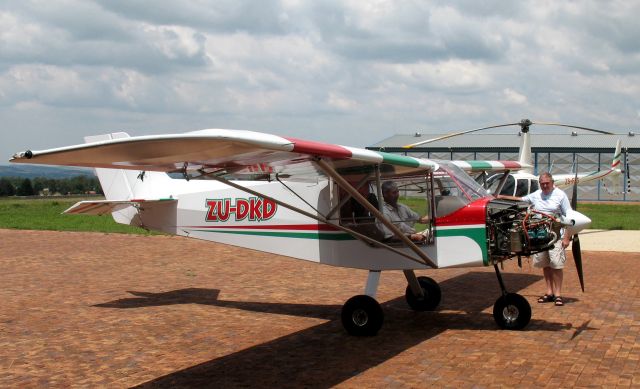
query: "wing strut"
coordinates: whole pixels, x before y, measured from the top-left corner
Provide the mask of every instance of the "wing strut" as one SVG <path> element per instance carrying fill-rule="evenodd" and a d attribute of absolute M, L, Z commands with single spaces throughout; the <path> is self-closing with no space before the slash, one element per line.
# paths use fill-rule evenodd
<path fill-rule="evenodd" d="M 351 199 L 351 196 L 345 196 L 338 204 L 327 213 L 326 218 L 329 218 L 343 206 L 348 201 Z M 371 178 L 371 174 L 366 174 L 355 186 L 358 190 L 363 185 Z"/>
<path fill-rule="evenodd" d="M 427 265 L 436 268 L 435 264 L 431 261 L 420 251 L 422 259 L 416 258 L 395 248 L 367 236 L 351 229 L 330 221 L 324 217 L 313 214 L 279 200 L 228 180 L 220 176 L 211 175 L 210 178 L 234 188 L 248 193 L 274 202 L 281 206 L 322 223 L 326 224 L 353 235 L 373 245 L 387 249 L 399 255 L 418 263 L 422 265 Z M 369 201 L 365 201 L 366 205 L 370 205 Z M 360 194 L 356 191 L 358 195 Z M 409 242 L 413 244 L 410 240 Z"/>
<path fill-rule="evenodd" d="M 377 220 L 383 224 L 393 232 L 395 236 L 408 246 L 412 250 L 423 260 L 425 264 L 437 269 L 437 265 L 398 228 L 390 221 L 376 208 L 371 204 L 354 188 L 327 163 L 320 158 L 316 158 L 315 161 L 322 170 L 328 175 L 335 180 L 335 182 L 357 200 L 375 216 Z"/>
<path fill-rule="evenodd" d="M 493 194 L 496 197 L 500 194 L 503 188 L 510 173 L 510 170 L 506 170 L 503 174 L 503 175 L 500 179 L 499 183 L 496 189 Z"/>

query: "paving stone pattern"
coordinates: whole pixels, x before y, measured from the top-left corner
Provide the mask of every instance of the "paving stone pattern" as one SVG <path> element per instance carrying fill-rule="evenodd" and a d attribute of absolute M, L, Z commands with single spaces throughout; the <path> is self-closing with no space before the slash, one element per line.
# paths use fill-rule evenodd
<path fill-rule="evenodd" d="M 259 252 L 178 237 L 64 232 L 0 230 L 0 388 L 70 387 L 277 387 L 412 388 L 435 387 L 478 388 L 511 387 L 640 387 L 640 253 L 584 252 L 587 293 L 581 293 L 572 263 L 565 273 L 565 307 L 535 303 L 545 286 L 541 274 L 526 261 L 520 270 L 512 260 L 504 268 L 506 287 L 525 296 L 533 306 L 533 319 L 525 331 L 498 331 L 490 313 L 500 290 L 492 268 L 454 269 L 418 272 L 436 279 L 442 287 L 443 301 L 437 312 L 415 313 L 404 302 L 405 279 L 400 271 L 383 272 L 378 297 L 385 311 L 385 325 L 375 338 L 352 338 L 343 331 L 339 318 L 340 306 L 350 297 L 363 292 L 367 271 L 330 267 Z"/>

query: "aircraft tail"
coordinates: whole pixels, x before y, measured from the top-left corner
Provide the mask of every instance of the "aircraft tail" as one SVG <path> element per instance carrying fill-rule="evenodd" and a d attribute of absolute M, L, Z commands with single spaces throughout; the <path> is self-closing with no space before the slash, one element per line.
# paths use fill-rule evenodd
<path fill-rule="evenodd" d="M 630 192 L 630 181 L 627 169 L 620 169 L 623 167 L 622 160 L 621 140 L 618 140 L 611 165 L 609 170 L 616 174 L 610 174 L 604 177 L 602 181 L 606 191 L 610 194 L 617 195 Z M 622 178 L 618 176 L 622 173 Z"/>
<path fill-rule="evenodd" d="M 621 159 L 622 155 L 621 148 L 621 142 L 618 138 L 611 166 L 611 169 L 619 169 L 621 166 Z"/>
<path fill-rule="evenodd" d="M 95 171 L 98 178 L 107 201 L 121 202 L 125 201 L 145 199 L 157 199 L 163 197 L 163 188 L 167 188 L 172 179 L 164 172 L 150 172 L 120 169 L 112 169 L 96 168 Z M 138 210 L 134 205 L 129 205 L 112 209 L 112 215 L 115 221 L 122 224 L 139 224 L 136 217 Z M 85 137 L 85 143 L 125 138 L 129 137 L 128 133 L 121 132 L 109 134 L 92 136 Z"/>
<path fill-rule="evenodd" d="M 521 141 L 519 153 L 519 163 L 523 165 L 527 165 L 530 167 L 524 168 L 519 172 L 533 174 L 533 161 L 530 142 L 530 137 L 529 132 L 521 132 Z"/>

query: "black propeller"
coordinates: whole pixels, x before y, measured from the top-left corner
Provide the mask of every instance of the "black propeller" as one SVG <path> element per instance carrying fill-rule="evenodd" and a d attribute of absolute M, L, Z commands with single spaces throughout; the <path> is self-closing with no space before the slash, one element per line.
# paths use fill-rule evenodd
<path fill-rule="evenodd" d="M 573 237 L 572 248 L 572 252 L 581 287 L 583 293 L 584 291 L 584 279 L 582 263 L 581 251 L 579 237 L 577 233 Z M 577 159 L 576 157 L 575 170 L 575 174 L 573 186 L 573 190 L 571 202 L 571 207 L 575 210 L 577 210 L 577 190 L 578 176 Z"/>

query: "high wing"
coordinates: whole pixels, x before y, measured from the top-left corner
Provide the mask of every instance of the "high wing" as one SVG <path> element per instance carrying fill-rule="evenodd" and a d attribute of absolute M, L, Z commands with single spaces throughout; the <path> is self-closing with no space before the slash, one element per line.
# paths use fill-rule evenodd
<path fill-rule="evenodd" d="M 130 137 L 124 133 L 111 134 L 114 139 L 45 150 L 19 152 L 9 162 L 152 171 L 175 172 L 223 172 L 237 174 L 279 174 L 288 177 L 294 176 L 307 178 L 324 174 L 313 162 L 315 158 L 322 158 L 341 174 L 360 174 L 370 172 L 373 165 L 382 164 L 381 174 L 399 175 L 436 169 L 438 164 L 434 161 L 363 149 L 285 137 L 249 131 L 218 129 L 209 129 L 181 134 Z"/>

